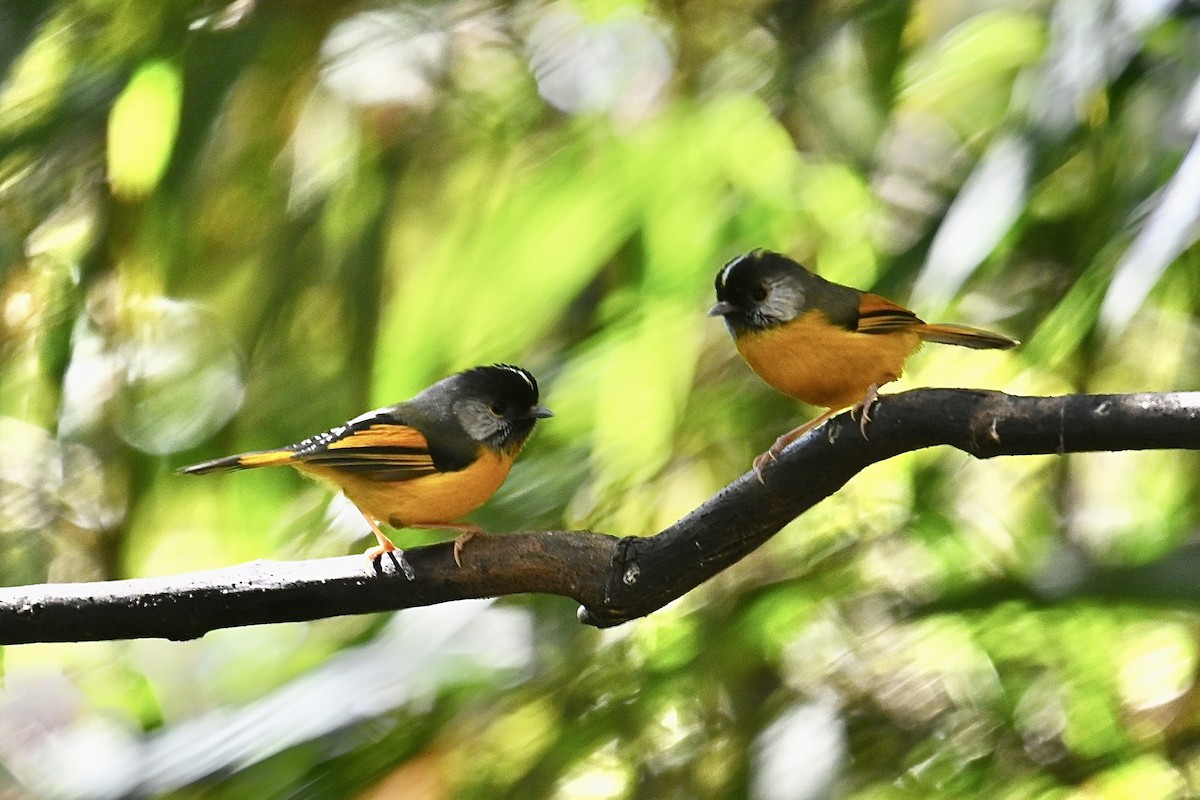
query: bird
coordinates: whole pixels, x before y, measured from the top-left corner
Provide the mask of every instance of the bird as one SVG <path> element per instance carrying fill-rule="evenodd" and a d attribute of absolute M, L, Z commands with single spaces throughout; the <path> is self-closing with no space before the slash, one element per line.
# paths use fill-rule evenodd
<path fill-rule="evenodd" d="M 860 431 L 865 438 L 869 412 L 881 386 L 900 377 L 907 358 L 928 341 L 980 349 L 1011 349 L 1020 343 L 1008 336 L 957 324 L 932 324 L 922 321 L 914 312 L 884 297 L 826 280 L 785 255 L 758 248 L 731 260 L 716 274 L 715 285 L 717 301 L 708 314 L 722 317 L 739 353 L 758 376 L 783 394 L 827 410 L 782 436 L 753 462 L 755 471 L 761 481 L 764 468 L 790 444 L 846 407 L 861 414 Z"/>
<path fill-rule="evenodd" d="M 484 504 L 501 485 L 538 420 L 554 415 L 539 403 L 538 383 L 529 371 L 508 363 L 466 369 L 437 382 L 407 401 L 364 413 L 341 425 L 281 448 L 237 454 L 183 467 L 179 471 L 190 476 L 222 471 L 286 465 L 341 490 L 363 515 L 379 543 L 364 553 L 373 564 L 386 553 L 395 559 L 396 547 L 380 528 L 380 521 L 395 527 L 453 530 L 460 534 L 454 542 L 453 557 L 460 568 L 463 546 L 471 537 L 485 533 L 479 526 L 455 522 Z"/>

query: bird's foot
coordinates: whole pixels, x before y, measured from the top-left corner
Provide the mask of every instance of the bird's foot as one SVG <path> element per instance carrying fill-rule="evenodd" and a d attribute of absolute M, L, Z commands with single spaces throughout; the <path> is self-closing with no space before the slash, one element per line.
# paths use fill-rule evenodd
<path fill-rule="evenodd" d="M 870 410 L 871 406 L 875 403 L 878 397 L 878 384 L 872 384 L 863 400 L 851 407 L 850 412 L 852 420 L 856 419 L 856 414 L 861 412 L 861 418 L 858 420 L 861 434 L 865 440 L 870 440 L 866 433 L 866 426 L 871 421 Z"/>
<path fill-rule="evenodd" d="M 382 556 L 386 555 L 391 561 L 395 569 L 404 574 L 408 580 L 415 580 L 415 571 L 406 558 L 402 549 L 393 547 L 390 550 L 378 545 L 367 549 L 364 554 L 377 574 L 383 574 Z"/>
<path fill-rule="evenodd" d="M 453 546 L 453 554 L 456 565 L 461 568 L 462 564 L 461 559 L 461 553 L 466 542 L 475 537 L 487 535 L 483 529 L 475 527 L 474 529 L 465 531 L 458 536 L 454 541 Z"/>
<path fill-rule="evenodd" d="M 415 579 L 415 572 L 404 556 L 403 551 L 396 547 L 392 541 L 381 531 L 377 522 L 369 515 L 359 509 L 368 523 L 377 540 L 378 544 L 367 549 L 364 554 L 377 573 L 382 573 L 382 557 L 386 554 L 391 560 L 395 568 L 403 573 L 409 581 Z"/>
<path fill-rule="evenodd" d="M 756 457 L 753 462 L 753 469 L 760 483 L 764 483 L 764 470 L 768 464 L 775 462 L 778 458 L 789 445 L 826 421 L 836 413 L 836 409 L 830 409 L 799 426 L 791 431 L 777 438 L 774 444 L 765 452 Z"/>
<path fill-rule="evenodd" d="M 778 440 L 776 444 L 753 460 L 753 470 L 760 484 L 765 484 L 764 474 L 764 470 L 768 464 L 777 460 L 778 452 L 782 452 L 782 447 L 777 450 Z"/>

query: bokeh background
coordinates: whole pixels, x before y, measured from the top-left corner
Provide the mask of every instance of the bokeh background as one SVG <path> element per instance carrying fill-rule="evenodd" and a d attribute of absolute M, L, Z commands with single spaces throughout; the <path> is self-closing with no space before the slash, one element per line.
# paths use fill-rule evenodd
<path fill-rule="evenodd" d="M 499 495 L 472 519 L 494 530 L 567 526 L 649 535 L 699 504 L 811 411 L 771 392 L 739 361 L 720 323 L 705 316 L 719 266 L 753 246 L 784 250 L 836 280 L 894 297 L 928 318 L 992 327 L 1024 340 L 1012 354 L 927 347 L 898 386 L 975 386 L 1038 394 L 1199 389 L 1200 4 L 1159 0 L 559 0 L 338 3 L 321 0 L 1 0 L 0 5 L 0 583 L 76 581 L 183 572 L 260 558 L 303 559 L 361 551 L 368 531 L 351 507 L 288 469 L 189 479 L 173 471 L 189 461 L 295 441 L 471 365 L 510 360 L 533 370 L 552 409 Z M 1200 795 L 1199 459 L 1186 451 L 974 460 L 943 449 L 910 454 L 873 467 L 730 571 L 653 616 L 604 633 L 579 626 L 569 600 L 535 596 L 213 633 L 195 642 L 144 641 L 6 647 L 0 705 L 0 795 L 7 798 L 826 798 L 1174 798 Z M 401 532 L 405 546 L 429 541 L 429 533 Z"/>

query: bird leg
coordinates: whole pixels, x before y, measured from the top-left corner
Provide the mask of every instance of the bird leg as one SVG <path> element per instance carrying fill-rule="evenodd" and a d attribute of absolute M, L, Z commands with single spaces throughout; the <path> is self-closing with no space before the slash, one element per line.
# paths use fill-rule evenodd
<path fill-rule="evenodd" d="M 405 558 L 403 553 L 387 536 L 383 534 L 377 522 L 366 512 L 359 509 L 378 541 L 378 545 L 367 549 L 364 554 L 370 563 L 374 564 L 377 571 L 381 571 L 382 567 L 380 560 L 383 555 L 387 554 L 391 559 L 395 567 L 400 570 L 409 580 L 413 580 L 415 576 L 412 568 Z"/>
<path fill-rule="evenodd" d="M 372 562 L 374 562 L 384 555 L 398 550 L 393 543 L 387 536 L 383 534 L 377 522 L 369 515 L 365 512 L 359 509 L 377 539 L 378 545 L 370 548 L 365 551 L 366 557 Z"/>
<path fill-rule="evenodd" d="M 834 415 L 838 409 L 831 408 L 814 418 L 806 422 L 789 432 L 779 437 L 773 445 L 765 452 L 754 459 L 753 466 L 754 471 L 760 482 L 764 483 L 763 471 L 768 463 L 774 462 L 787 446 L 826 421 Z"/>
<path fill-rule="evenodd" d="M 850 412 L 852 420 L 855 419 L 856 412 L 861 412 L 860 428 L 860 432 L 864 439 L 869 439 L 866 433 L 866 427 L 871 418 L 869 414 L 870 407 L 878 399 L 878 384 L 872 384 L 868 389 L 867 393 L 863 399 L 858 403 L 851 407 Z"/>

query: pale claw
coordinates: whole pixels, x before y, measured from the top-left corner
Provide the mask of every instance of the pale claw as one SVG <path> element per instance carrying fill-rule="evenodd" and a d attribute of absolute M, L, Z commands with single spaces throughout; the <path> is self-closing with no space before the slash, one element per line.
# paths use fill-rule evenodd
<path fill-rule="evenodd" d="M 870 413 L 870 407 L 878 399 L 878 384 L 871 384 L 865 397 L 850 409 L 852 419 L 856 419 L 856 412 L 861 412 L 861 418 L 859 421 L 860 432 L 865 440 L 870 440 L 866 433 L 866 426 L 871 420 Z"/>
<path fill-rule="evenodd" d="M 765 485 L 765 481 L 763 472 L 768 463 L 772 463 L 777 460 L 776 448 L 773 445 L 772 448 L 756 457 L 753 461 L 753 469 L 759 482 Z"/>
<path fill-rule="evenodd" d="M 453 555 L 456 565 L 460 568 L 462 567 L 461 554 L 463 548 L 466 542 L 483 532 L 481 531 L 467 531 L 458 536 L 454 541 L 453 546 Z"/>
<path fill-rule="evenodd" d="M 391 560 L 395 568 L 403 573 L 407 579 L 411 581 L 415 579 L 415 571 L 405 557 L 403 550 L 394 547 L 390 549 L 380 546 L 367 548 L 364 554 L 377 573 L 383 573 L 383 566 L 381 560 L 382 556 L 386 554 Z"/>

